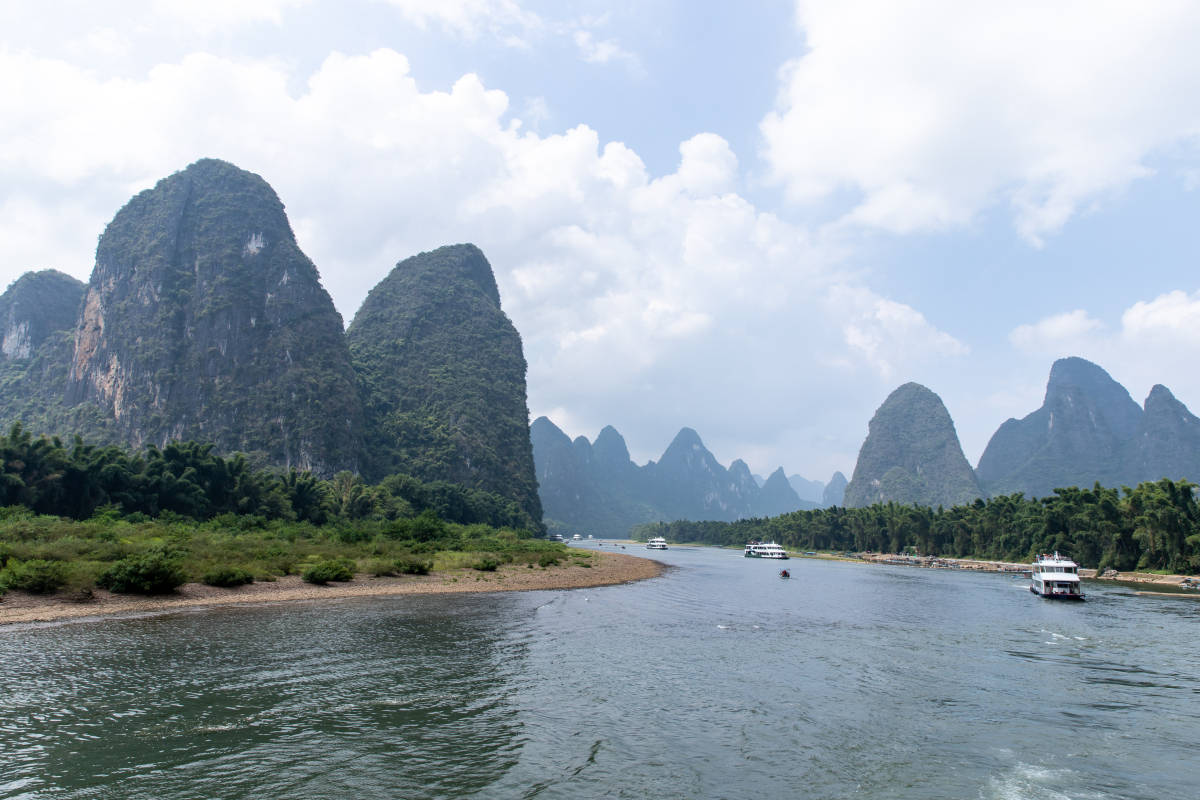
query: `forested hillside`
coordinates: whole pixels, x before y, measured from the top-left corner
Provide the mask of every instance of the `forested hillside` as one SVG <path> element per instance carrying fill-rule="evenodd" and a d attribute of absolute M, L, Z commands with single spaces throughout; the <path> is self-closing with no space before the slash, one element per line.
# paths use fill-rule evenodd
<path fill-rule="evenodd" d="M 1060 551 L 1088 568 L 1127 570 L 1165 570 L 1179 574 L 1200 573 L 1200 507 L 1197 503 L 1195 483 L 1165 479 L 1121 491 L 1104 487 L 1060 489 L 1045 499 L 1028 499 L 1017 493 L 944 509 L 889 503 L 863 507 L 800 511 L 768 519 L 753 519 L 734 522 L 675 522 L 644 525 L 636 530 L 638 538 L 662 536 L 671 541 L 740 546 L 753 539 L 773 540 L 792 550 L 900 552 L 915 547 L 921 554 L 1028 562 L 1036 553 Z"/>

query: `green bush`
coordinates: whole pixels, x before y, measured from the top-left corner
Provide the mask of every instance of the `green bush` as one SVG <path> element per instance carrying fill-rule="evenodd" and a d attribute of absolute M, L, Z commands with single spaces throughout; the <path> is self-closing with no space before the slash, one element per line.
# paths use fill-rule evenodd
<path fill-rule="evenodd" d="M 23 562 L 12 561 L 0 574 L 0 585 L 8 589 L 20 590 L 32 593 L 43 594 L 53 593 L 67 582 L 67 574 L 66 565 L 59 561 L 50 561 L 37 559 Z"/>
<path fill-rule="evenodd" d="M 486 557 L 472 565 L 473 568 L 480 571 L 495 571 L 498 567 L 500 563 L 497 559 Z"/>
<path fill-rule="evenodd" d="M 251 572 L 237 567 L 223 566 L 207 571 L 202 578 L 202 582 L 207 585 L 226 588 L 249 584 L 254 582 L 254 577 Z"/>
<path fill-rule="evenodd" d="M 99 576 L 97 583 L 102 587 L 117 593 L 158 594 L 171 592 L 176 588 L 186 582 L 186 578 L 178 560 L 164 550 L 159 549 L 150 551 L 124 559 L 114 564 Z"/>
<path fill-rule="evenodd" d="M 538 565 L 544 568 L 557 565 L 560 560 L 560 555 L 551 553 L 547 553 L 540 556 L 538 560 Z"/>
<path fill-rule="evenodd" d="M 395 563 L 386 559 L 378 558 L 368 562 L 366 571 L 374 577 L 386 577 L 395 576 L 397 572 Z"/>
<path fill-rule="evenodd" d="M 428 560 L 418 558 L 414 556 L 401 556 L 394 561 L 396 571 L 401 574 L 420 575 L 427 575 L 432 567 L 432 562 Z"/>
<path fill-rule="evenodd" d="M 315 584 L 323 584 L 333 581 L 349 581 L 353 579 L 355 566 L 354 562 L 346 558 L 337 558 L 318 562 L 304 570 L 301 577 L 304 581 Z"/>

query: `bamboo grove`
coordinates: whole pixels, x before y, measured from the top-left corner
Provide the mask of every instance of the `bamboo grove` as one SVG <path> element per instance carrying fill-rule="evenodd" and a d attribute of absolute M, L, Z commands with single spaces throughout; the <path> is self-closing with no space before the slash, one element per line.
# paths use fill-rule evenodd
<path fill-rule="evenodd" d="M 661 536 L 673 541 L 739 546 L 752 539 L 776 541 L 790 550 L 902 552 L 909 549 L 927 555 L 1025 562 L 1038 553 L 1056 551 L 1068 554 L 1085 568 L 1200 574 L 1200 512 L 1196 484 L 1165 479 L 1128 488 L 1061 488 L 1050 496 L 1034 500 L 1019 493 L 948 508 L 879 504 L 862 508 L 840 508 L 794 512 L 777 517 L 726 522 L 661 522 L 636 527 L 635 538 Z"/>
<path fill-rule="evenodd" d="M 406 519 L 429 510 L 443 521 L 541 532 L 540 521 L 534 520 L 513 500 L 443 481 L 425 483 L 405 475 L 392 475 L 373 485 L 347 471 L 324 481 L 307 472 L 254 469 L 241 454 L 225 457 L 214 454 L 212 445 L 193 442 L 171 442 L 161 448 L 149 446 L 141 453 L 131 453 L 116 447 L 85 444 L 77 437 L 69 448 L 58 438 L 36 437 L 16 424 L 7 435 L 0 435 L 0 506 L 23 506 L 35 513 L 84 520 L 109 507 L 119 515 L 155 519 L 165 514 L 206 521 L 223 515 L 250 516 L 266 520 L 300 521 L 320 525 L 341 521 Z"/>

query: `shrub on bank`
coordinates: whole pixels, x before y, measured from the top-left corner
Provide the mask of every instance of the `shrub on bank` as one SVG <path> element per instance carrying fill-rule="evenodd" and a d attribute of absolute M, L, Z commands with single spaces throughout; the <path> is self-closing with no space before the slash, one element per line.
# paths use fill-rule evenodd
<path fill-rule="evenodd" d="M 401 556 L 394 561 L 396 571 L 401 574 L 422 575 L 427 575 L 432 567 L 432 561 L 418 558 L 414 556 Z"/>
<path fill-rule="evenodd" d="M 473 568 L 480 571 L 495 571 L 498 567 L 500 563 L 497 559 L 486 557 L 476 562 L 472 565 Z"/>
<path fill-rule="evenodd" d="M 102 573 L 97 580 L 98 585 L 115 593 L 161 594 L 171 592 L 186 581 L 186 577 L 178 560 L 162 549 L 156 549 L 118 561 Z"/>
<path fill-rule="evenodd" d="M 55 592 L 67 582 L 67 574 L 66 565 L 61 562 L 37 559 L 23 562 L 11 561 L 0 573 L 0 589 L 8 589 L 19 590 L 37 594 L 47 594 Z"/>
<path fill-rule="evenodd" d="M 237 567 L 223 566 L 207 571 L 201 579 L 204 584 L 216 587 L 226 588 L 249 584 L 254 582 L 254 575 L 248 571 Z"/>
<path fill-rule="evenodd" d="M 354 576 L 355 563 L 348 558 L 336 558 L 318 562 L 305 569 L 301 576 L 304 581 L 315 584 L 322 585 L 331 581 L 340 582 L 351 581 Z"/>

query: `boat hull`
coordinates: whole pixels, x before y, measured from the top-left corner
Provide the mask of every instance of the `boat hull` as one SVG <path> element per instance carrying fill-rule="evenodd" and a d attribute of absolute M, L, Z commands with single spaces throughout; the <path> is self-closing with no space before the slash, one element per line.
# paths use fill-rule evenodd
<path fill-rule="evenodd" d="M 1082 593 L 1078 594 L 1054 593 L 1042 593 L 1032 586 L 1030 586 L 1028 591 L 1044 599 L 1054 600 L 1075 601 L 1082 601 L 1086 598 Z"/>

